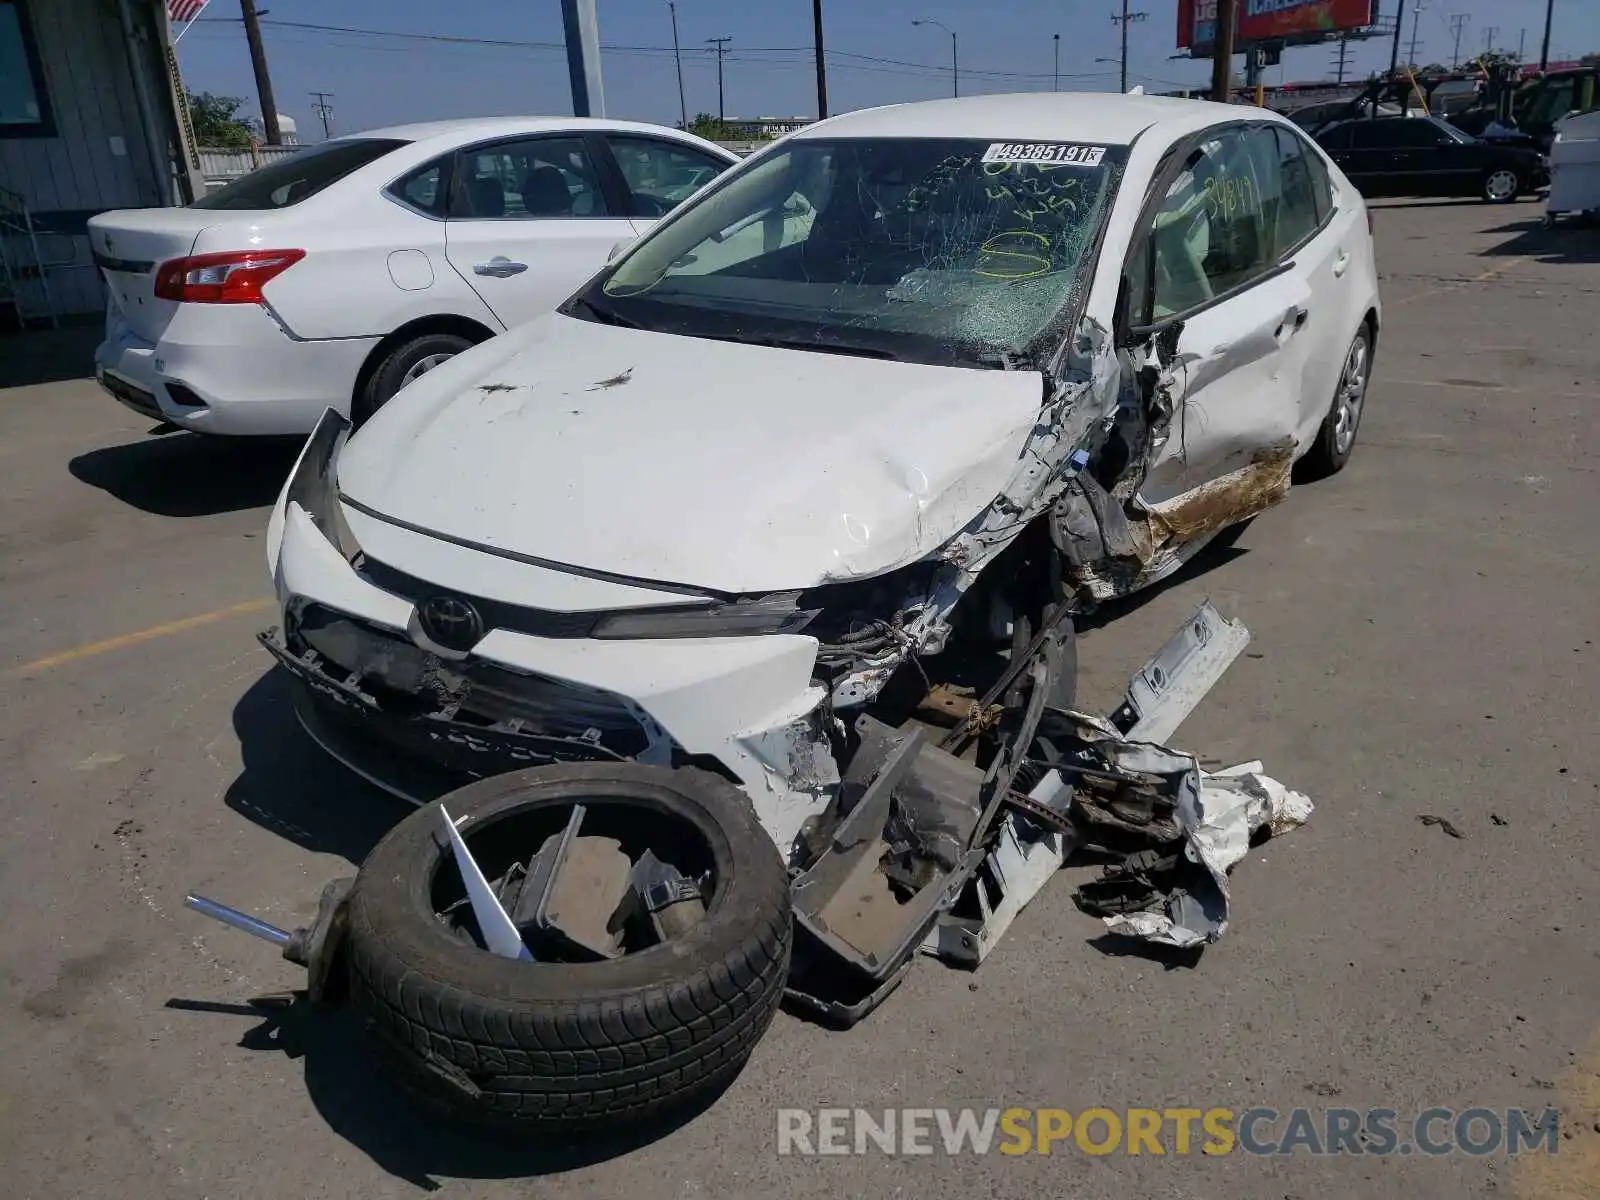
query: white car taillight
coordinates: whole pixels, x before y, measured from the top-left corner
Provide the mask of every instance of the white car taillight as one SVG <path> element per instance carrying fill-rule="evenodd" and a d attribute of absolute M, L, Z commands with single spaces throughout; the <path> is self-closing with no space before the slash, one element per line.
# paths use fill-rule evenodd
<path fill-rule="evenodd" d="M 300 248 L 206 254 L 170 260 L 157 269 L 154 293 L 157 298 L 187 303 L 262 303 L 262 286 L 305 257 L 305 251 Z"/>

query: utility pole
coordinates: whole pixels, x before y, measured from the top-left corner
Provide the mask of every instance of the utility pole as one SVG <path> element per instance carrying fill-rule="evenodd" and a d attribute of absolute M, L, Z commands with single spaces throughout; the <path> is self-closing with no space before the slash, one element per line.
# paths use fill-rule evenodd
<path fill-rule="evenodd" d="M 1059 62 L 1060 34 L 1057 33 L 1053 35 L 1054 54 L 1053 63 L 1053 91 L 1059 92 Z"/>
<path fill-rule="evenodd" d="M 265 136 L 268 145 L 281 145 L 281 137 L 276 106 L 274 98 L 254 0 L 240 0 L 241 13 L 255 77 Z"/>
<path fill-rule="evenodd" d="M 719 123 L 725 122 L 724 77 L 723 72 L 723 59 L 726 52 L 726 46 L 732 39 L 728 36 L 707 38 L 707 44 L 716 46 L 718 75 L 718 94 L 719 106 L 718 115 Z"/>
<path fill-rule="evenodd" d="M 815 57 L 817 88 L 818 120 L 826 119 L 828 113 L 827 92 L 822 7 L 822 0 L 813 0 Z"/>
<path fill-rule="evenodd" d="M 1517 61 L 1521 63 L 1524 57 L 1526 33 L 1526 28 L 1522 28 L 1519 32 L 1519 37 L 1517 57 Z"/>
<path fill-rule="evenodd" d="M 1420 18 L 1424 5 L 1418 0 L 1413 9 L 1413 25 L 1408 56 L 1408 62 L 1414 69 L 1417 65 L 1417 44 L 1419 39 L 1421 22 Z"/>
<path fill-rule="evenodd" d="M 1546 70 L 1549 62 L 1554 0 L 1547 0 L 1546 18 L 1541 52 L 1540 67 L 1541 71 Z"/>
<path fill-rule="evenodd" d="M 1395 26 L 1391 50 L 1391 60 L 1389 70 L 1391 77 L 1398 71 L 1398 63 L 1404 12 L 1404 0 L 1396 0 Z"/>
<path fill-rule="evenodd" d="M 1350 50 L 1348 37 L 1342 36 L 1338 40 L 1335 62 L 1336 74 L 1336 82 L 1341 85 L 1344 80 L 1348 64 Z"/>
<path fill-rule="evenodd" d="M 331 137 L 331 117 L 333 110 L 328 101 L 333 98 L 333 94 L 320 91 L 313 91 L 309 93 L 318 99 L 314 110 L 320 118 L 324 129 L 324 139 L 326 140 Z"/>
<path fill-rule="evenodd" d="M 1486 53 L 1491 55 L 1494 51 L 1494 38 L 1498 30 L 1498 26 L 1489 26 L 1486 30 Z"/>
<path fill-rule="evenodd" d="M 680 106 L 680 127 L 686 131 L 688 127 L 687 112 L 684 88 L 681 52 L 679 39 L 675 0 L 667 0 L 671 16 L 674 55 L 675 59 Z"/>
<path fill-rule="evenodd" d="M 1230 101 L 1233 50 L 1238 0 L 1217 0 L 1216 11 L 1216 30 L 1213 48 L 1213 64 L 1211 98 L 1215 101 L 1226 103 Z"/>
<path fill-rule="evenodd" d="M 1114 23 L 1121 23 L 1120 91 L 1126 94 L 1127 88 L 1128 32 L 1128 27 L 1131 22 L 1146 20 L 1148 14 L 1142 11 L 1129 13 L 1129 0 L 1122 0 L 1120 15 L 1113 13 L 1111 18 Z M 1219 23 L 1221 15 L 1221 8 L 1219 4 Z"/>
<path fill-rule="evenodd" d="M 1460 42 L 1469 18 L 1467 13 L 1454 14 L 1450 19 L 1449 24 L 1454 40 L 1452 59 L 1452 68 L 1458 67 L 1460 62 Z"/>

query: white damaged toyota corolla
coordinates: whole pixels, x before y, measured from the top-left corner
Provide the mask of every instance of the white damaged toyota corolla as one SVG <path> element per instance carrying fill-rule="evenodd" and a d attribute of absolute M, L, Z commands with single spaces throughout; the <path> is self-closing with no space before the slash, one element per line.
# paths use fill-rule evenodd
<path fill-rule="evenodd" d="M 1352 452 L 1381 317 L 1364 202 L 1318 148 L 1287 122 L 1264 110 L 1144 97 L 1066 94 L 986 97 L 875 109 L 819 122 L 752 157 L 671 215 L 555 312 L 456 357 L 396 396 L 357 436 L 331 411 L 311 438 L 272 516 L 269 555 L 284 620 L 262 640 L 295 679 L 302 723 L 335 758 L 416 799 L 463 779 L 549 762 L 626 760 L 715 770 L 741 783 L 780 850 L 798 856 L 874 723 L 949 729 L 940 745 L 972 746 L 979 771 L 1016 773 L 1044 706 L 1071 702 L 1071 614 L 1166 576 L 1219 532 L 1284 499 L 1295 477 L 1338 471 Z"/>

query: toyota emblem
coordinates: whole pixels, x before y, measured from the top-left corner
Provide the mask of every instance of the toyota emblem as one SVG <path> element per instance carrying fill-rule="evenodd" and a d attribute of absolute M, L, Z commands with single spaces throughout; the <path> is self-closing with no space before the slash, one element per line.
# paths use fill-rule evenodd
<path fill-rule="evenodd" d="M 484 633 L 483 621 L 477 609 L 469 601 L 451 596 L 434 596 L 422 602 L 418 608 L 418 622 L 427 637 L 443 648 L 459 652 L 466 652 L 476 645 Z"/>

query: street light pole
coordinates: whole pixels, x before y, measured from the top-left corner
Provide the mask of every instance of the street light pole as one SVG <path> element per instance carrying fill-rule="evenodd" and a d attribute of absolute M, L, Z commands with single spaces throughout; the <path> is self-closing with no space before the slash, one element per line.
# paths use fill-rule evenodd
<path fill-rule="evenodd" d="M 1059 61 L 1060 33 L 1053 34 L 1054 54 L 1053 83 L 1053 91 L 1059 91 Z"/>
<path fill-rule="evenodd" d="M 686 131 L 688 127 L 687 114 L 682 67 L 682 63 L 677 20 L 675 0 L 667 0 L 668 5 L 671 15 L 674 54 L 675 58 L 678 90 L 680 101 L 680 127 Z"/>
<path fill-rule="evenodd" d="M 953 96 L 959 97 L 959 74 L 957 34 L 942 22 L 932 19 L 914 19 L 911 23 L 915 26 L 932 25 L 942 29 L 950 35 L 952 40 L 952 72 Z"/>

